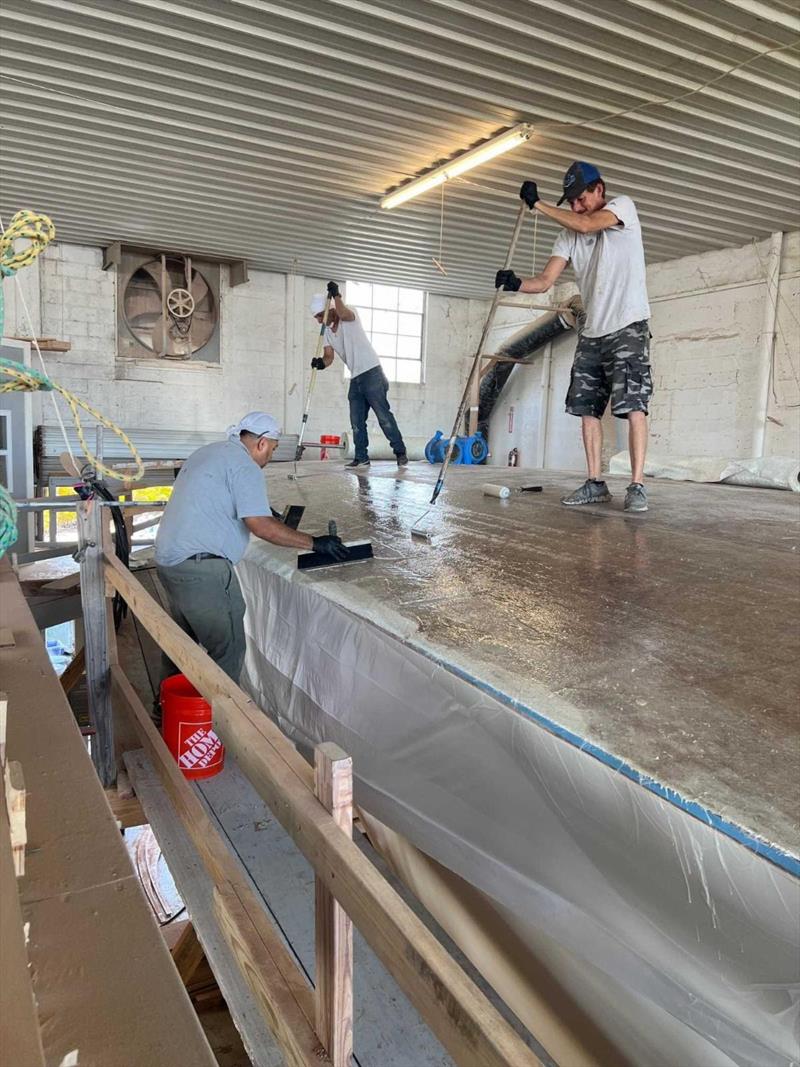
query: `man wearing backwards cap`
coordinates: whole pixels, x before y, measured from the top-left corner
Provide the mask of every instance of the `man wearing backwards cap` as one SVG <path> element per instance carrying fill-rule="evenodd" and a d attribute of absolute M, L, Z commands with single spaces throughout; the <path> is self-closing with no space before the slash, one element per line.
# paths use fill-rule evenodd
<path fill-rule="evenodd" d="M 337 283 L 331 280 L 327 287 L 328 300 L 322 294 L 314 295 L 311 304 L 311 312 L 321 326 L 329 299 L 334 299 L 334 307 L 327 314 L 324 355 L 312 360 L 312 366 L 322 371 L 334 360 L 334 353 L 338 354 L 351 372 L 348 397 L 355 452 L 354 460 L 346 466 L 353 468 L 369 467 L 367 419 L 371 408 L 396 457 L 398 468 L 408 464 L 406 447 L 388 401 L 388 381 L 376 353 L 354 311 L 343 303 Z"/>
<path fill-rule="evenodd" d="M 649 314 L 641 229 L 634 202 L 625 195 L 607 200 L 605 183 L 596 167 L 584 162 L 574 162 L 564 176 L 562 197 L 555 206 L 541 199 L 535 181 L 524 181 L 519 194 L 529 208 L 539 211 L 564 228 L 543 271 L 535 277 L 520 279 L 510 269 L 497 272 L 495 288 L 538 294 L 549 290 L 571 261 L 587 316 L 576 350 L 565 410 L 580 417 L 589 477 L 581 487 L 561 500 L 570 506 L 611 501 L 611 495 L 601 475 L 602 435 L 601 419 L 610 399 L 612 414 L 628 421 L 632 481 L 626 492 L 625 511 L 647 511 L 646 491 L 642 483 L 647 439 L 647 416 L 652 387 L 649 353 Z M 566 199 L 570 210 L 559 207 Z"/>
<path fill-rule="evenodd" d="M 201 447 L 188 458 L 178 476 L 158 530 L 155 553 L 157 573 L 168 594 L 172 616 L 181 628 L 207 651 L 212 658 L 237 684 L 245 652 L 244 617 L 246 608 L 234 568 L 246 551 L 250 534 L 277 545 L 314 550 L 342 560 L 346 555 L 346 548 L 337 536 L 313 537 L 290 528 L 272 516 L 262 470 L 270 460 L 281 436 L 278 423 L 270 414 L 253 411 L 227 430 L 227 439 Z M 174 665 L 164 657 L 164 676 L 176 673 Z"/>

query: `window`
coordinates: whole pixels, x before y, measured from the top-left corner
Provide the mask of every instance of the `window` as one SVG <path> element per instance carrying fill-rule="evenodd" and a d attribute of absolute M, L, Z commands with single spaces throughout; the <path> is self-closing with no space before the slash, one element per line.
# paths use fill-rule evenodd
<path fill-rule="evenodd" d="M 422 345 L 425 293 L 419 290 L 348 281 L 346 287 L 346 303 L 357 311 L 360 320 L 381 361 L 384 371 L 391 382 L 422 383 Z"/>

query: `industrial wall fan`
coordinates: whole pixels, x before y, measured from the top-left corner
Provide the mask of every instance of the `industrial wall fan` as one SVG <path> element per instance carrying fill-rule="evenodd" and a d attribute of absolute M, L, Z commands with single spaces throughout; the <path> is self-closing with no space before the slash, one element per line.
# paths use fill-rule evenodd
<path fill-rule="evenodd" d="M 194 358 L 215 362 L 219 361 L 218 317 L 219 301 L 219 266 L 214 264 L 193 264 L 190 256 L 168 255 L 152 256 L 128 254 L 123 257 L 119 306 L 119 333 L 120 355 L 145 356 L 184 361 Z"/>

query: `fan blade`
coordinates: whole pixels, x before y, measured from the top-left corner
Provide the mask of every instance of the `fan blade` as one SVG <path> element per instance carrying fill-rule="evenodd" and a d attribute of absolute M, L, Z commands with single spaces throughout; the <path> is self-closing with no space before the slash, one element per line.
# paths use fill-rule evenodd
<path fill-rule="evenodd" d="M 168 350 L 170 342 L 169 323 L 162 313 L 155 321 L 152 328 L 150 346 L 154 352 L 160 355 L 164 354 Z"/>
<path fill-rule="evenodd" d="M 161 265 L 159 261 L 150 261 L 143 264 L 138 269 L 145 271 L 152 279 L 155 285 L 156 291 L 159 295 L 161 291 Z"/>
<path fill-rule="evenodd" d="M 198 306 L 208 292 L 209 287 L 203 275 L 197 270 L 193 270 L 193 277 L 191 282 L 190 291 L 195 301 L 195 306 Z"/>

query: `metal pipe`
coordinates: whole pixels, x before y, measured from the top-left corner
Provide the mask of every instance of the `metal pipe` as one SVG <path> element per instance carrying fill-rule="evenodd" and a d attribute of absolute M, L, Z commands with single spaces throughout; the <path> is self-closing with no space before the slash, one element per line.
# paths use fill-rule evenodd
<path fill-rule="evenodd" d="M 783 231 L 776 231 L 771 236 L 766 268 L 766 288 L 757 371 L 756 400 L 751 455 L 757 458 L 764 456 L 769 405 L 769 397 L 777 316 L 780 267 L 783 239 Z"/>

